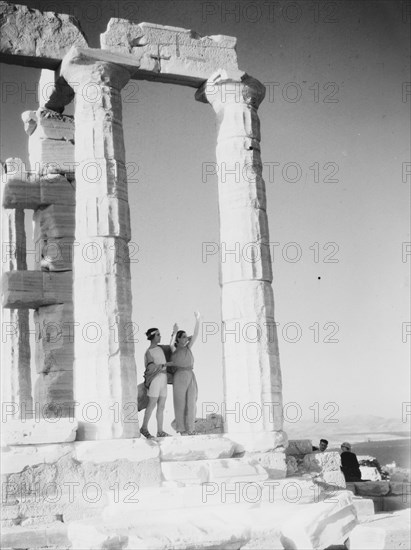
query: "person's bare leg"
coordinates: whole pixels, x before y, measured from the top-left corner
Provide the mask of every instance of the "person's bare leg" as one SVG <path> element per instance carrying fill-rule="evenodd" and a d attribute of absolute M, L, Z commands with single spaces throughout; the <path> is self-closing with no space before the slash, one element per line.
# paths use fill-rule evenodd
<path fill-rule="evenodd" d="M 164 397 L 160 396 L 158 399 L 157 410 L 156 414 L 158 433 L 159 433 L 163 431 L 163 419 L 165 406 L 166 398 L 168 397 L 164 396 Z"/>
<path fill-rule="evenodd" d="M 149 397 L 149 402 L 145 411 L 143 422 L 141 428 L 147 430 L 148 428 L 148 423 L 153 412 L 157 404 L 157 402 L 159 398 L 157 397 Z"/>

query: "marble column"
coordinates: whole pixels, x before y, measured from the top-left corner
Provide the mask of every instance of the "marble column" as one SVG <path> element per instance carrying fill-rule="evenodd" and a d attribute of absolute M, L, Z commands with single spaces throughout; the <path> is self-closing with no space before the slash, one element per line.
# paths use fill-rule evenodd
<path fill-rule="evenodd" d="M 31 353 L 29 335 L 29 309 L 12 309 L 4 308 L 3 312 L 2 327 L 2 404 L 3 422 L 10 418 L 29 419 L 33 413 L 33 405 L 30 360 L 31 362 Z M 3 236 L 2 251 L 2 264 L 3 272 L 21 270 L 27 270 L 26 249 L 25 217 L 23 209 L 4 209 L 2 213 L 2 232 Z"/>
<path fill-rule="evenodd" d="M 74 271 L 75 360 L 74 371 L 74 399 L 76 403 L 76 416 L 79 422 L 78 439 L 103 439 L 140 437 L 137 413 L 137 384 L 131 324 L 132 303 L 129 255 L 130 225 L 122 118 L 121 90 L 129 80 L 129 73 L 118 65 L 90 59 L 86 56 L 64 58 L 61 73 L 75 91 L 76 226 L 73 267 Z"/>
<path fill-rule="evenodd" d="M 277 335 L 274 319 L 274 303 L 272 285 L 272 266 L 270 254 L 265 185 L 262 175 L 262 164 L 260 154 L 260 124 L 257 110 L 265 95 L 265 87 L 258 81 L 247 75 L 231 78 L 223 71 L 212 76 L 196 93 L 196 99 L 211 104 L 217 116 L 218 132 L 216 156 L 217 164 L 220 223 L 220 282 L 222 289 L 222 324 L 224 387 L 224 403 L 222 409 L 226 432 L 262 432 L 282 430 L 282 387 Z"/>

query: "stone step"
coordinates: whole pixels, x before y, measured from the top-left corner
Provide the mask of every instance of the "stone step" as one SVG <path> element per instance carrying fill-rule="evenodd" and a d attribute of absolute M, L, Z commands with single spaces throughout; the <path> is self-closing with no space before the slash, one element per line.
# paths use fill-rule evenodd
<path fill-rule="evenodd" d="M 230 483 L 222 482 L 212 482 L 183 487 L 170 484 L 159 488 L 145 488 L 140 490 L 134 487 L 127 491 L 112 491 L 106 495 L 109 502 L 103 513 L 103 518 L 109 520 L 124 520 L 128 518 L 130 522 L 143 510 L 149 510 L 167 511 L 171 509 L 185 509 L 205 506 L 238 505 L 248 508 L 253 508 L 264 503 L 288 502 L 293 504 L 316 502 L 322 498 L 323 493 L 310 479 L 302 478 L 280 480 L 268 480 L 260 482 L 239 481 Z"/>
<path fill-rule="evenodd" d="M 70 542 L 67 536 L 67 525 L 59 521 L 54 522 L 46 525 L 2 527 L 0 536 L 1 550 L 16 549 L 58 548 L 65 549 L 70 548 Z"/>
<path fill-rule="evenodd" d="M 242 481 L 259 482 L 268 479 L 268 473 L 259 463 L 253 463 L 253 459 L 243 458 L 230 458 L 226 459 L 203 460 L 187 461 L 161 462 L 161 469 L 164 481 L 170 481 L 184 485 L 201 484 L 215 481 L 220 482 L 229 482 Z"/>
<path fill-rule="evenodd" d="M 77 427 L 77 421 L 72 418 L 60 418 L 56 420 L 52 418 L 50 420 L 42 419 L 38 418 L 24 420 L 14 419 L 8 419 L 2 424 L 1 442 L 1 446 L 35 445 L 53 443 L 55 444 L 65 442 L 70 442 L 75 440 Z M 7 452 L 3 450 L 4 455 L 2 457 L 7 464 Z M 38 410 L 34 409 L 33 413 L 41 413 L 39 406 Z M 3 468 L 6 463 L 3 462 Z"/>
<path fill-rule="evenodd" d="M 357 526 L 351 533 L 349 539 L 350 550 L 403 550 L 411 548 L 411 537 L 410 533 L 411 525 L 411 518 L 410 509 L 389 513 L 378 514 L 368 519 Z"/>
<path fill-rule="evenodd" d="M 176 436 L 156 439 L 160 452 L 160 458 L 162 462 L 191 461 L 201 460 L 231 458 L 237 451 L 238 445 L 231 439 L 223 434 L 214 434 L 210 435 L 182 436 Z"/>
<path fill-rule="evenodd" d="M 333 544 L 342 544 L 357 523 L 355 510 L 352 501 L 352 494 L 342 490 L 331 499 L 323 499 L 316 503 L 292 503 L 284 501 L 274 503 L 260 502 L 253 509 L 231 504 L 205 507 L 191 507 L 184 510 L 178 509 L 161 510 L 154 514 L 152 509 L 141 509 L 136 513 L 118 518 L 101 517 L 92 519 L 72 522 L 68 528 L 68 537 L 73 548 L 80 548 L 84 550 L 117 548 L 138 550 L 187 549 L 238 549 L 247 544 L 270 540 L 270 548 L 278 547 L 280 542 L 291 548 L 303 548 L 307 550 L 317 548 L 325 548 Z"/>
<path fill-rule="evenodd" d="M 245 433 L 232 433 L 210 434 L 191 436 L 178 436 L 156 439 L 157 444 L 159 445 L 161 462 L 165 462 L 227 458 L 235 456 L 241 456 L 245 453 L 255 452 L 262 453 L 271 452 L 276 449 L 283 452 L 287 442 L 286 432 L 278 431 L 272 432 L 260 432 L 255 434 Z"/>

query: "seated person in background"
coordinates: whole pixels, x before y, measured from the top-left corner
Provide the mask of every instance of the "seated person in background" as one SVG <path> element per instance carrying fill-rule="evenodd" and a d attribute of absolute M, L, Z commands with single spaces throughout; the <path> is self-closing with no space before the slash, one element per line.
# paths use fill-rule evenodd
<path fill-rule="evenodd" d="M 312 449 L 313 452 L 316 451 L 324 452 L 327 449 L 328 445 L 328 440 L 324 439 L 320 439 L 319 447 L 317 447 L 313 446 Z"/>
<path fill-rule="evenodd" d="M 355 453 L 351 452 L 351 444 L 347 442 L 341 443 L 341 469 L 345 478 L 346 482 L 362 481 L 361 476 L 361 472 L 357 458 Z"/>

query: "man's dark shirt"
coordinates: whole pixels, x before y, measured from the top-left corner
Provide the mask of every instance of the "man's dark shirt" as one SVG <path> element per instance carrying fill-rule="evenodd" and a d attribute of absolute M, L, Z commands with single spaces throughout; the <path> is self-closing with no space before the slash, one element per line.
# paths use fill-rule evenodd
<path fill-rule="evenodd" d="M 341 453 L 341 469 L 347 482 L 354 481 L 361 481 L 361 473 L 358 461 L 355 453 L 349 452 L 350 451 L 345 451 Z"/>

